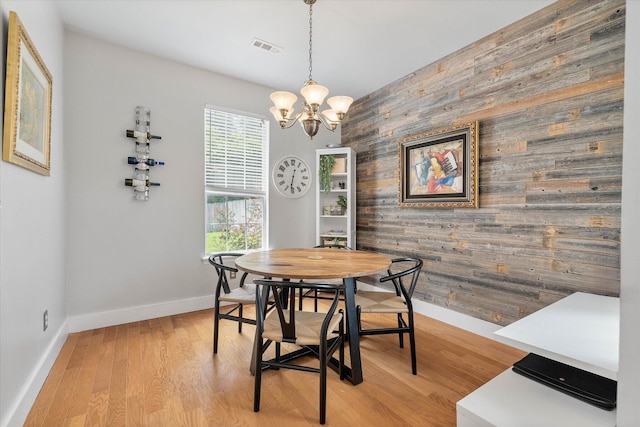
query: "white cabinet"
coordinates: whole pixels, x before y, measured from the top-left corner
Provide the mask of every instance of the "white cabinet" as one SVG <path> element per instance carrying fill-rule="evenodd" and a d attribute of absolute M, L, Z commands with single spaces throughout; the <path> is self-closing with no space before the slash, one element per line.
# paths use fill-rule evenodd
<path fill-rule="evenodd" d="M 502 342 L 613 380 L 617 380 L 619 339 L 619 320 L 620 302 L 618 298 L 577 292 L 495 332 Z M 509 369 L 457 402 L 457 427 L 565 427 L 569 426 L 592 427 L 615 427 L 617 410 L 606 411 L 517 374 Z"/>
<path fill-rule="evenodd" d="M 355 249 L 356 245 L 355 212 L 356 201 L 355 174 L 356 155 L 354 150 L 348 147 L 316 149 L 316 172 L 320 171 L 321 156 L 333 156 L 335 160 L 331 175 L 328 192 L 323 187 L 320 175 L 316 181 L 316 244 L 343 244 Z M 346 201 L 346 210 L 340 207 L 339 200 Z"/>
<path fill-rule="evenodd" d="M 616 427 L 616 410 L 608 411 L 589 404 L 518 374 L 508 369 L 469 395 L 456 403 L 457 427 Z"/>

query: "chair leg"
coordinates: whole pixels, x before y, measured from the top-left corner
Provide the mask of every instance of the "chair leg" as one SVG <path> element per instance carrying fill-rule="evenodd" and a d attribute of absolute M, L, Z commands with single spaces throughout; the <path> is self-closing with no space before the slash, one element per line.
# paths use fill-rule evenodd
<path fill-rule="evenodd" d="M 327 347 L 326 343 L 320 346 L 319 350 L 320 368 L 319 407 L 319 412 L 320 424 L 325 424 L 326 420 L 326 384 L 327 362 L 328 359 L 327 354 Z"/>
<path fill-rule="evenodd" d="M 404 332 L 400 331 L 399 334 L 399 344 L 400 348 L 404 348 Z M 399 329 L 403 327 L 403 325 L 402 314 L 398 313 L 397 315 L 398 317 L 397 322 L 398 320 L 398 327 Z"/>
<path fill-rule="evenodd" d="M 243 321 L 242 323 L 243 313 L 243 304 L 239 304 L 239 309 L 238 314 L 240 319 L 238 322 L 238 333 L 241 333 L 242 331 L 242 327 Z"/>
<path fill-rule="evenodd" d="M 215 303 L 214 314 L 214 320 L 213 353 L 217 354 L 218 345 L 219 327 L 219 320 L 220 320 L 219 316 L 220 304 L 218 300 L 217 299 Z"/>
<path fill-rule="evenodd" d="M 257 336 L 258 342 L 256 348 L 256 362 L 254 389 L 254 412 L 258 412 L 260 408 L 261 388 L 262 364 L 262 351 L 263 353 L 262 338 Z"/>
<path fill-rule="evenodd" d="M 417 375 L 417 365 L 416 350 L 416 346 L 414 328 L 414 323 L 412 313 L 409 313 L 409 329 L 410 347 L 411 353 L 412 371 L 413 375 Z"/>
<path fill-rule="evenodd" d="M 344 359 L 345 340 L 344 329 L 344 323 L 343 319 L 340 323 L 339 328 L 340 337 L 341 341 L 339 347 L 339 375 L 341 381 L 345 378 Z"/>

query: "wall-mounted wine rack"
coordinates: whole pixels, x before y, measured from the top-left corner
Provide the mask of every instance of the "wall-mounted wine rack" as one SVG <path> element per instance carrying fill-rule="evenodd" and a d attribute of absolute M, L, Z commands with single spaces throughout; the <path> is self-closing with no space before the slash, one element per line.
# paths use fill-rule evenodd
<path fill-rule="evenodd" d="M 154 186 L 161 186 L 156 182 L 151 182 L 149 178 L 149 168 L 158 165 L 164 165 L 164 162 L 157 161 L 149 157 L 151 140 L 158 140 L 162 137 L 150 134 L 150 108 L 142 106 L 136 106 L 136 121 L 134 130 L 126 130 L 126 136 L 135 140 L 134 156 L 130 156 L 126 159 L 128 164 L 134 165 L 134 171 L 133 178 L 125 178 L 125 186 L 133 187 L 133 198 L 136 200 L 148 200 L 149 196 L 149 187 Z"/>

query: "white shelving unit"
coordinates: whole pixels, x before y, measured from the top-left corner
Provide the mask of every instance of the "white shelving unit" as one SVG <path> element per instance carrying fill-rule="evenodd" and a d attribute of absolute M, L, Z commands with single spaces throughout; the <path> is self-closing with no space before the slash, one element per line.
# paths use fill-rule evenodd
<path fill-rule="evenodd" d="M 334 243 L 346 245 L 355 249 L 356 241 L 355 223 L 356 187 L 355 173 L 356 155 L 355 151 L 348 147 L 316 149 L 316 171 L 319 171 L 320 156 L 333 155 L 336 161 L 332 174 L 332 187 L 329 192 L 325 192 L 320 184 L 320 180 L 316 179 L 316 245 Z M 347 209 L 345 213 L 340 212 L 336 201 L 342 195 L 347 199 Z"/>
<path fill-rule="evenodd" d="M 617 381 L 619 337 L 619 298 L 582 293 L 575 293 L 496 332 L 500 340 L 523 350 L 535 353 Z M 581 401 L 516 373 L 509 369 L 464 398 L 457 402 L 457 427 L 486 427 L 493 426 L 516 427 L 565 427 L 569 426 L 592 427 L 614 427 L 616 423 L 616 410 L 607 411 Z"/>

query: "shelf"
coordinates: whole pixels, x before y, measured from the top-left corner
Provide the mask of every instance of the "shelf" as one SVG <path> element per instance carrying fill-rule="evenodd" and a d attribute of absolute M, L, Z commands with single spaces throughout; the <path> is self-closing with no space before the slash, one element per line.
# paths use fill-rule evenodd
<path fill-rule="evenodd" d="M 619 298 L 577 292 L 495 332 L 502 340 L 508 344 L 613 380 L 617 380 L 619 343 Z"/>
<path fill-rule="evenodd" d="M 324 186 L 315 185 L 316 197 L 316 244 L 328 244 L 328 242 L 338 240 L 338 243 L 354 248 L 356 247 L 355 213 L 356 199 L 356 184 L 355 180 L 356 154 L 351 147 L 338 147 L 338 148 L 316 149 L 316 168 L 319 169 L 320 161 L 323 156 L 334 156 L 335 164 L 330 177 L 331 185 L 330 191 L 324 192 Z M 338 207 L 337 202 L 345 200 L 348 208 L 341 211 Z M 341 233 L 332 233 L 327 230 L 339 230 Z"/>
<path fill-rule="evenodd" d="M 457 403 L 456 407 L 458 427 L 489 427 L 500 426 L 509 427 L 513 426 L 524 427 L 565 427 L 569 426 L 592 427 L 614 427 L 616 423 L 616 410 L 607 411 L 584 402 L 522 376 L 510 370 L 505 371 Z"/>

